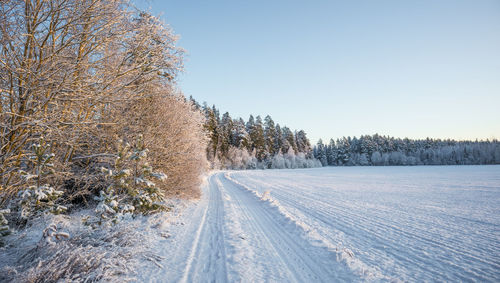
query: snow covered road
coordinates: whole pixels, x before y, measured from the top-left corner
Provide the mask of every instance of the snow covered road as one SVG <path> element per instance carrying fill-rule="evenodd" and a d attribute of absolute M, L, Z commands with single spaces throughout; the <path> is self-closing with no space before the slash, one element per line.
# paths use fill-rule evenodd
<path fill-rule="evenodd" d="M 211 175 L 204 189 L 203 196 L 199 204 L 187 215 L 190 222 L 176 233 L 168 246 L 174 248 L 165 253 L 165 268 L 156 271 L 152 274 L 143 274 L 145 281 L 198 282 L 325 282 L 340 281 L 350 281 L 360 278 L 340 262 L 338 257 L 346 253 L 336 251 L 323 245 L 316 239 L 308 237 L 304 228 L 282 214 L 276 206 L 231 180 L 228 172 L 219 172 Z"/>
<path fill-rule="evenodd" d="M 335 279 L 340 280 L 347 280 L 352 279 L 352 273 L 339 264 L 336 259 L 337 254 L 321 246 L 314 246 L 304 235 L 302 228 L 298 226 L 256 195 L 230 180 L 227 173 L 216 173 L 210 177 L 208 189 L 206 194 L 209 198 L 208 204 L 201 217 L 199 228 L 196 232 L 181 282 L 236 282 L 243 281 L 252 282 L 275 281 L 300 282 L 330 282 Z"/>
<path fill-rule="evenodd" d="M 500 166 L 439 167 L 350 168 L 330 168 L 299 170 L 233 171 L 212 173 L 203 189 L 203 196 L 199 203 L 186 212 L 177 232 L 168 241 L 169 250 L 165 252 L 164 268 L 143 276 L 148 281 L 199 282 L 277 282 L 428 281 L 470 281 L 493 282 L 500 280 Z"/>

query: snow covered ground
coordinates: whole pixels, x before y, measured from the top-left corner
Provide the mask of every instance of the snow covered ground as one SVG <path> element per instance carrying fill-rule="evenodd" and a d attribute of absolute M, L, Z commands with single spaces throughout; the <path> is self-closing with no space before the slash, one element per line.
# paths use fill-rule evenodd
<path fill-rule="evenodd" d="M 201 202 L 186 215 L 190 220 L 181 232 L 172 237 L 169 251 L 171 260 L 166 260 L 164 269 L 158 269 L 154 274 L 144 274 L 143 280 L 194 282 L 255 282 L 270 281 L 293 282 L 376 281 L 446 281 L 450 282 L 467 281 L 496 282 L 500 279 L 500 166 L 424 166 L 420 167 L 338 167 L 297 170 L 231 171 L 214 173 L 209 177 Z"/>
<path fill-rule="evenodd" d="M 461 281 L 498 282 L 500 278 L 500 166 L 424 166 L 420 167 L 336 167 L 313 169 L 289 170 L 222 171 L 211 174 L 203 188 L 202 198 L 197 202 L 179 201 L 171 212 L 148 217 L 139 217 L 102 231 L 89 232 L 79 222 L 79 215 L 50 217 L 23 232 L 23 237 L 12 236 L 18 247 L 1 251 L 0 270 L 4 274 L 0 279 L 23 278 L 22 273 L 33 274 L 32 278 L 41 278 L 55 267 L 59 270 L 69 269 L 80 273 L 67 275 L 75 281 L 98 278 L 109 281 L 158 282 L 297 282 L 379 281 L 386 282 L 411 281 Z M 60 243 L 61 249 L 40 245 L 41 230 L 52 222 L 61 230 L 71 234 L 71 238 Z M 22 262 L 39 264 L 31 267 L 22 266 Z"/>
<path fill-rule="evenodd" d="M 269 190 L 272 198 L 277 201 L 282 214 L 311 229 L 324 246 L 335 246 L 339 249 L 346 248 L 353 252 L 353 261 L 347 265 L 357 274 L 361 271 L 368 271 L 361 279 L 399 279 L 405 281 L 440 281 L 457 282 L 461 281 L 498 282 L 500 278 L 500 166 L 420 166 L 416 167 L 336 167 L 300 170 L 257 171 L 226 173 L 224 179 L 233 180 L 249 190 L 260 194 Z"/>

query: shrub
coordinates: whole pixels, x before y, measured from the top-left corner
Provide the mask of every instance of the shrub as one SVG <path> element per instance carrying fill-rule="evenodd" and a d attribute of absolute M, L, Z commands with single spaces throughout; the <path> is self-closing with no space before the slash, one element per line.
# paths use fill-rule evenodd
<path fill-rule="evenodd" d="M 45 141 L 43 137 L 40 137 L 39 143 L 35 143 L 31 146 L 32 152 L 27 156 L 30 163 L 27 168 L 31 168 L 31 172 L 20 171 L 25 189 L 21 190 L 18 195 L 18 206 L 21 220 L 26 220 L 38 213 L 47 212 L 58 214 L 66 211 L 67 207 L 60 205 L 56 203 L 63 194 L 63 191 L 57 190 L 49 184 L 43 184 L 44 177 L 54 174 L 53 164 L 51 162 L 54 157 L 54 154 L 50 152 L 50 147 Z"/>
<path fill-rule="evenodd" d="M 86 218 L 84 222 L 91 225 L 96 224 L 102 225 L 105 222 L 117 223 L 123 216 L 134 214 L 149 214 L 171 209 L 165 205 L 165 197 L 162 191 L 152 179 L 155 179 L 161 182 L 167 180 L 167 175 L 161 172 L 155 172 L 152 167 L 147 163 L 148 150 L 144 144 L 143 136 L 139 135 L 133 146 L 120 140 L 118 143 L 118 152 L 112 169 L 102 167 L 101 171 L 109 181 L 109 186 L 104 190 L 100 191 L 100 196 L 95 198 L 99 202 L 95 211 L 98 218 Z"/>
<path fill-rule="evenodd" d="M 10 213 L 10 210 L 8 209 L 4 209 L 0 210 L 0 247 L 1 247 L 5 244 L 3 240 L 2 241 L 2 237 L 6 236 L 10 234 L 10 229 L 8 225 L 8 222 L 5 216 L 5 215 Z"/>
<path fill-rule="evenodd" d="M 115 116 L 126 122 L 118 123 L 121 127 L 116 135 L 130 140 L 139 135 L 143 136 L 144 144 L 150 151 L 148 155 L 150 164 L 156 169 L 161 171 L 168 175 L 168 179 L 157 186 L 162 189 L 167 196 L 190 198 L 199 197 L 200 193 L 201 176 L 208 167 L 205 151 L 206 147 L 206 138 L 202 126 L 204 119 L 203 115 L 192 106 L 181 94 L 173 95 L 166 94 L 161 96 L 152 97 L 136 102 L 116 112 Z"/>

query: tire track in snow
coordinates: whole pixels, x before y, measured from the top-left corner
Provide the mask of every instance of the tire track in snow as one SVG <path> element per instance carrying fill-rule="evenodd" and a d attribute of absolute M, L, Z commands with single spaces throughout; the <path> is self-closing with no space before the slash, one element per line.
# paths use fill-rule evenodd
<path fill-rule="evenodd" d="M 311 245 L 303 236 L 303 234 L 298 227 L 276 211 L 266 208 L 267 204 L 260 201 L 251 193 L 225 177 L 222 172 L 216 175 L 217 181 L 220 185 L 222 190 L 229 195 L 234 202 L 239 211 L 239 218 L 247 224 L 245 232 L 252 239 L 259 239 L 261 244 L 266 248 L 263 249 L 259 246 L 252 246 L 256 249 L 254 253 L 263 255 L 266 257 L 274 259 L 274 265 L 272 260 L 270 265 L 265 268 L 282 268 L 281 272 L 282 276 L 293 276 L 286 278 L 281 278 L 287 281 L 308 282 L 331 282 L 332 279 L 341 280 L 353 280 L 353 274 L 342 265 L 336 261 L 336 253 L 330 251 L 325 247 L 319 247 Z M 269 280 L 264 273 L 260 279 Z M 276 265 L 279 260 L 280 266 Z"/>
<path fill-rule="evenodd" d="M 346 282 L 364 280 L 337 260 L 337 253 L 307 238 L 303 228 L 287 218 L 267 202 L 261 200 L 249 191 L 225 177 L 223 173 L 214 173 L 208 178 L 208 182 L 203 188 L 203 195 L 193 212 L 186 220 L 186 226 L 182 221 L 180 230 L 173 238 L 165 240 L 173 244 L 170 251 L 164 251 L 165 260 L 162 264 L 166 267 L 153 273 L 155 274 L 144 274 L 144 281 L 163 282 L 168 281 L 181 282 Z"/>
<path fill-rule="evenodd" d="M 223 202 L 220 190 L 213 182 L 214 174 L 209 179 L 209 189 L 208 194 L 210 195 L 209 202 L 202 217 L 201 222 L 193 242 L 190 254 L 188 258 L 181 282 L 228 282 L 226 261 L 227 262 L 224 239 L 224 219 Z"/>
<path fill-rule="evenodd" d="M 288 268 L 284 270 L 278 268 L 283 266 L 287 267 L 286 261 L 281 257 L 275 257 L 278 252 L 268 237 L 258 237 L 258 245 L 250 242 L 258 236 L 266 233 L 247 212 L 242 211 L 243 205 L 239 198 L 231 198 L 230 194 L 226 195 L 231 201 L 228 205 L 233 212 L 229 221 L 232 227 L 238 226 L 239 230 L 234 228 L 233 238 L 238 237 L 251 243 L 245 245 L 234 243 L 233 254 L 246 254 L 243 258 L 248 266 L 248 270 L 252 275 L 246 274 L 242 269 L 238 276 L 240 281 L 245 278 L 248 280 L 247 276 L 251 276 L 257 281 L 276 281 L 282 278 L 294 278 L 293 271 Z M 223 186 L 219 178 L 216 183 L 223 189 Z M 275 264 L 266 263 L 273 258 Z M 263 253 L 259 251 L 267 251 L 263 257 Z M 239 231 L 241 234 L 236 236 Z M 265 268 L 267 272 L 263 272 Z M 270 252 L 272 250 L 274 254 Z"/>
<path fill-rule="evenodd" d="M 192 264 L 194 260 L 201 234 L 201 232 L 204 226 L 206 221 L 206 217 L 208 209 L 208 205 L 204 211 L 201 222 L 201 224 L 198 229 L 195 237 L 191 251 L 187 260 L 186 268 L 185 268 L 181 282 L 187 282 L 189 274 Z"/>

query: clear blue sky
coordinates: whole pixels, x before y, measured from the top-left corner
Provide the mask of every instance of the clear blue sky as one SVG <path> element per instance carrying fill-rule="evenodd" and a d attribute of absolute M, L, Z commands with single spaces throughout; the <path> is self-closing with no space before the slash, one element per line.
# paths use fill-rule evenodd
<path fill-rule="evenodd" d="M 295 129 L 304 129 L 314 144 L 316 139 L 377 133 L 399 137 L 421 138 L 432 137 L 463 139 L 500 138 L 500 0 L 435 0 L 403 1 L 399 0 L 335 1 L 256 0 L 252 1 L 235 0 L 219 1 L 157 0 L 138 4 L 141 8 L 150 7 L 154 14 L 162 13 L 162 18 L 180 37 L 179 45 L 187 50 L 186 71 L 180 76 L 179 85 L 186 95 L 216 105 L 220 110 L 247 119 L 250 114 L 271 115 L 275 121 Z"/>

